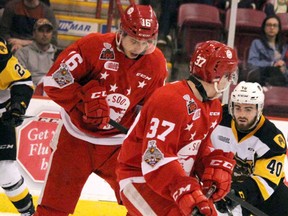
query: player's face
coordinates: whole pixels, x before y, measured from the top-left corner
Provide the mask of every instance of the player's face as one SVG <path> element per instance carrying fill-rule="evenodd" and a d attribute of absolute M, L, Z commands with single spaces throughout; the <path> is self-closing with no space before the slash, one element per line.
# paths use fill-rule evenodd
<path fill-rule="evenodd" d="M 245 131 L 249 130 L 256 120 L 257 116 L 257 109 L 256 104 L 245 104 L 235 103 L 234 106 L 233 112 L 235 121 L 236 123 L 236 127 L 241 131 Z"/>
<path fill-rule="evenodd" d="M 148 40 L 138 40 L 128 35 L 127 35 L 123 37 L 122 42 L 123 49 L 125 54 L 128 58 L 133 59 L 137 58 L 140 54 L 142 54 L 149 48 L 150 44 Z"/>

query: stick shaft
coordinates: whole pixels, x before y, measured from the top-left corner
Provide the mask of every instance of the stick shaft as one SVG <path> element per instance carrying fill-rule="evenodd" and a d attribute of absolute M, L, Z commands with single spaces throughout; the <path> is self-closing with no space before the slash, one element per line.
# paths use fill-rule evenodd
<path fill-rule="evenodd" d="M 238 203 L 239 204 L 244 208 L 248 210 L 255 215 L 260 216 L 269 216 L 263 212 L 249 203 L 236 196 L 230 192 L 226 196 L 233 201 Z"/>
<path fill-rule="evenodd" d="M 128 132 L 128 129 L 114 120 L 110 119 L 109 124 L 120 131 L 121 132 L 125 134 L 129 133 Z"/>

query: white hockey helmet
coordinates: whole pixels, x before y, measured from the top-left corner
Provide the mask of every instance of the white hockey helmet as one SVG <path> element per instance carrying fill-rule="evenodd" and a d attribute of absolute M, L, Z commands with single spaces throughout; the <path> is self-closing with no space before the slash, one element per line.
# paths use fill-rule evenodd
<path fill-rule="evenodd" d="M 262 114 L 263 109 L 264 105 L 264 100 L 265 96 L 264 95 L 262 86 L 258 83 L 254 82 L 249 82 L 241 81 L 235 88 L 232 92 L 231 95 L 229 103 L 229 111 L 233 118 L 234 118 L 233 112 L 234 104 L 234 103 L 247 104 L 256 104 L 257 106 L 257 112 L 258 110 L 257 117 L 255 123 L 256 124 Z"/>

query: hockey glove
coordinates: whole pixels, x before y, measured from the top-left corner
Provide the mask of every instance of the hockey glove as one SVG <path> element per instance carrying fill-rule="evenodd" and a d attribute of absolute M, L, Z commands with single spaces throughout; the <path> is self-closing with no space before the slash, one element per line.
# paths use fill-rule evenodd
<path fill-rule="evenodd" d="M 230 190 L 232 178 L 232 174 L 234 167 L 236 163 L 234 159 L 233 160 L 234 155 L 232 152 L 226 153 L 221 150 L 214 150 L 214 151 L 204 158 L 203 157 L 204 170 L 203 177 L 202 175 L 203 189 L 204 193 L 209 190 L 213 184 L 216 186 L 216 190 L 212 197 L 213 201 L 218 201 L 224 197 Z"/>
<path fill-rule="evenodd" d="M 176 183 L 171 187 L 172 189 L 172 195 L 175 201 L 178 205 L 181 212 L 186 216 L 191 215 L 192 211 L 196 208 L 198 208 L 199 212 L 203 215 L 208 216 L 216 216 L 217 214 L 215 209 L 211 200 L 207 200 L 209 199 L 202 193 L 201 188 L 199 182 L 195 178 L 189 177 L 182 177 L 182 179 L 178 179 Z"/>
<path fill-rule="evenodd" d="M 21 102 L 15 102 L 11 104 L 8 104 L 7 108 L 6 106 L 6 112 L 3 113 L 1 119 L 3 124 L 7 126 L 9 126 L 16 127 L 21 125 L 23 121 L 23 120 L 20 115 L 24 115 L 27 107 L 24 101 Z"/>
<path fill-rule="evenodd" d="M 230 213 L 238 204 L 237 202 L 233 201 L 227 197 L 224 197 L 223 199 L 215 203 L 215 205 L 218 211 L 222 213 Z M 233 189 L 229 192 L 232 193 L 234 195 L 236 195 L 234 190 Z"/>
<path fill-rule="evenodd" d="M 88 124 L 94 124 L 100 129 L 101 129 L 109 123 L 110 117 L 109 118 L 110 113 L 110 109 L 108 104 L 106 100 L 106 91 L 105 87 L 99 86 L 99 85 L 98 81 L 94 80 L 92 80 L 82 87 L 81 98 L 84 103 L 84 110 L 83 121 Z"/>

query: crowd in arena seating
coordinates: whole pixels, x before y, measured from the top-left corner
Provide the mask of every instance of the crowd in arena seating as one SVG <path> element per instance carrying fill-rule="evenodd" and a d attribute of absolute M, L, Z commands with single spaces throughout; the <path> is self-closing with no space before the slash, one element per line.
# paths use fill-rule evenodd
<path fill-rule="evenodd" d="M 198 43 L 210 39 L 216 40 L 227 43 L 228 36 L 231 5 L 231 0 L 163 0 L 159 1 L 143 0 L 139 0 L 139 4 L 150 4 L 155 10 L 159 19 L 158 47 L 162 50 L 168 61 L 173 64 L 178 60 L 177 56 L 180 52 L 180 61 L 184 56 L 189 58 Z M 260 51 L 255 48 L 256 40 L 269 50 L 270 60 L 280 59 L 278 53 L 281 53 L 280 58 L 285 64 L 288 63 L 286 51 L 286 44 L 288 36 L 288 22 L 284 21 L 288 18 L 287 8 L 288 0 L 240 0 L 238 4 L 237 20 L 239 20 L 239 27 L 236 22 L 236 29 L 234 43 L 240 62 L 239 66 L 240 72 L 240 80 L 247 80 L 250 76 L 255 82 L 255 67 L 251 66 L 257 66 L 257 60 L 254 53 L 258 54 L 259 62 L 263 56 Z M 23 0 L 0 0 L 0 8 L 4 11 L 0 25 L 0 36 L 7 39 L 14 53 L 18 49 L 32 43 L 33 39 L 33 25 L 37 19 L 44 17 L 48 19 L 53 25 L 53 35 L 51 42 L 56 48 L 57 44 L 57 22 L 49 0 L 35 0 L 31 1 Z M 279 27 L 271 27 L 271 29 L 278 29 L 275 46 L 270 43 L 265 43 L 265 34 L 263 35 L 265 28 L 263 27 L 264 17 L 275 16 L 279 17 Z M 207 16 L 204 11 L 198 12 L 207 19 L 202 21 L 191 8 L 196 8 L 196 5 L 203 8 L 209 6 L 217 9 L 217 18 L 212 18 L 212 9 Z M 187 6 L 192 3 L 190 10 L 192 14 L 185 14 L 189 16 L 187 20 L 181 9 L 183 5 Z M 26 15 L 29 21 L 19 27 L 15 28 Z M 253 14 L 254 19 L 248 19 L 250 11 L 259 12 Z M 17 7 L 12 5 L 22 3 L 22 9 L 16 11 Z M 258 16 L 257 26 L 248 26 L 252 21 L 256 22 Z M 193 22 L 192 15 L 198 19 L 198 23 Z M 257 79 L 261 84 L 265 86 L 265 81 Z M 280 68 L 271 63 L 269 63 L 272 68 Z M 272 82 L 272 85 L 282 85 L 286 86 L 286 83 L 276 84 Z M 284 77 L 287 77 L 286 66 L 285 68 Z M 35 4 L 31 6 L 26 2 L 31 2 Z M 246 20 L 242 21 L 242 12 Z M 16 20 L 21 20 L 17 23 L 11 23 Z M 215 23 L 209 23 L 208 18 Z M 171 81 L 178 76 L 173 76 Z M 284 65 L 280 69 L 284 71 Z M 270 73 L 266 72 L 265 76 Z"/>
<path fill-rule="evenodd" d="M 234 45 L 237 50 L 240 61 L 239 67 L 240 71 L 240 80 L 247 80 L 248 74 L 253 81 L 257 81 L 264 85 L 268 85 L 287 86 L 287 56 L 286 51 L 287 33 L 286 26 L 281 25 L 281 22 L 286 20 L 288 2 L 284 0 L 277 1 L 265 0 L 267 1 L 247 0 L 241 0 L 238 4 Z M 182 56 L 189 58 L 197 44 L 208 39 L 218 40 L 227 43 L 229 27 L 231 5 L 231 1 L 227 0 L 201 1 L 193 0 L 181 1 L 161 0 L 160 4 L 159 29 L 158 46 L 165 54 L 166 46 L 173 46 L 172 41 L 176 41 L 176 47 L 172 48 L 179 50 L 182 55 L 181 59 L 186 59 Z M 263 58 L 268 62 L 259 68 L 269 65 L 268 72 L 262 73 L 262 80 L 256 79 L 256 65 L 259 69 L 258 61 L 263 62 Z M 268 17 L 277 19 L 278 25 L 274 27 L 265 27 L 266 18 Z M 263 54 L 260 48 L 255 48 L 256 41 L 261 44 L 269 51 Z M 282 82 L 275 81 L 274 77 L 270 83 L 266 80 L 271 80 L 269 76 L 274 76 Z M 214 9 L 210 7 L 213 7 L 217 9 L 215 17 L 212 18 Z M 278 66 L 278 59 L 285 65 Z M 147 0 L 143 3 L 152 3 Z M 173 60 L 178 59 L 175 56 Z M 207 7 L 206 11 L 203 9 Z M 268 43 L 267 41 L 274 41 Z"/>

